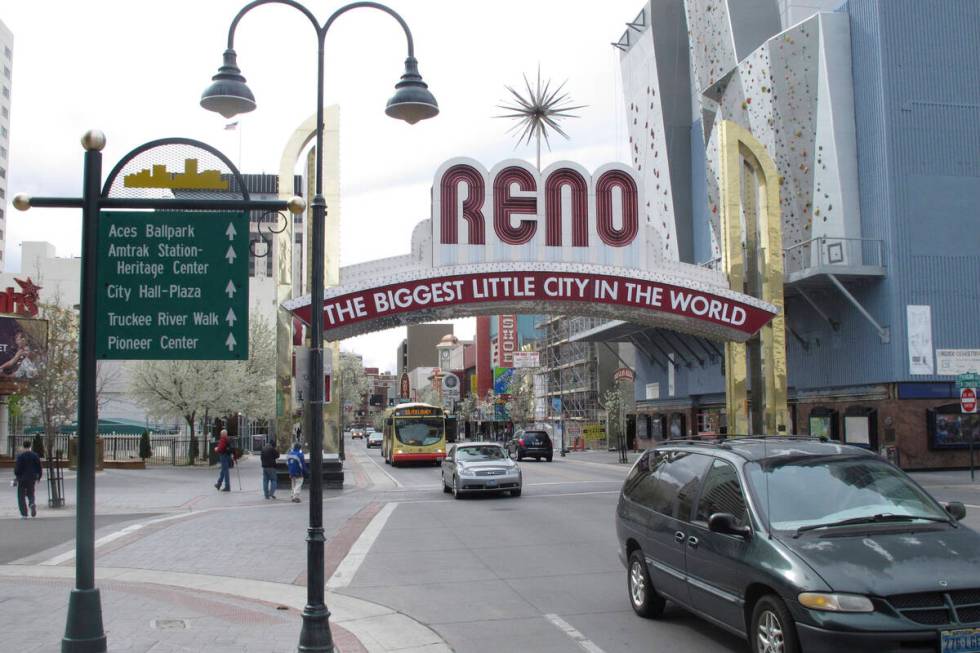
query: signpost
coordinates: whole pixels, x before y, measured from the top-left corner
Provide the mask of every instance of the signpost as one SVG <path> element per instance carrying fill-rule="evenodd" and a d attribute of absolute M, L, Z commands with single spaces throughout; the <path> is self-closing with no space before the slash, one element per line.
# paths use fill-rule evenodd
<path fill-rule="evenodd" d="M 98 250 L 105 259 L 98 269 L 96 347 L 98 359 L 234 360 L 248 358 L 248 214 L 242 212 L 159 211 L 155 212 L 103 212 L 100 217 Z"/>
<path fill-rule="evenodd" d="M 977 387 L 980 387 L 980 374 L 973 372 L 967 372 L 957 376 L 957 383 L 960 393 L 961 414 L 977 414 Z M 969 443 L 970 461 L 970 468 L 971 482 L 975 481 L 974 444 L 975 436 L 971 436 Z"/>
<path fill-rule="evenodd" d="M 977 413 L 977 398 L 976 389 L 972 387 L 967 387 L 960 390 L 960 394 L 961 412 L 965 414 L 973 414 Z"/>

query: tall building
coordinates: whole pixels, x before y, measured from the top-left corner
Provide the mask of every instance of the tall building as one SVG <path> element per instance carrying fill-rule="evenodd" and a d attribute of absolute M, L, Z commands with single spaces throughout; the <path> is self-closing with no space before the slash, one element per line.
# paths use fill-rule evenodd
<path fill-rule="evenodd" d="M 949 0 L 938 4 L 919 0 L 649 0 L 618 41 L 633 160 L 653 201 L 647 217 L 665 234 L 676 234 L 676 258 L 715 267 L 719 261 L 719 123 L 727 119 L 748 130 L 770 153 L 780 178 L 790 432 L 824 436 L 886 453 L 908 469 L 967 465 L 969 439 L 980 439 L 980 418 L 959 414 L 956 374 L 980 370 L 980 322 L 975 318 L 980 295 L 980 241 L 975 228 L 980 191 L 980 87 L 973 62 L 980 47 L 980 5 L 974 0 Z M 726 432 L 724 377 L 720 343 L 668 331 L 610 322 L 589 334 L 589 339 L 637 344 L 637 432 L 642 437 L 658 438 Z"/>
<path fill-rule="evenodd" d="M 407 327 L 407 336 L 399 345 L 396 358 L 398 375 L 422 367 L 439 367 L 437 348 L 436 347 L 444 336 L 453 334 L 453 325 L 449 323 L 437 323 L 435 324 L 425 324 L 411 325 Z"/>
<path fill-rule="evenodd" d="M 2 69 L 0 80 L 2 91 L 0 95 L 0 270 L 4 270 L 5 262 L 4 257 L 7 228 L 6 220 L 7 198 L 7 185 L 9 166 L 11 97 L 12 93 L 13 47 L 14 40 L 12 32 L 0 20 L 0 48 L 2 52 L 0 56 L 0 65 Z"/>

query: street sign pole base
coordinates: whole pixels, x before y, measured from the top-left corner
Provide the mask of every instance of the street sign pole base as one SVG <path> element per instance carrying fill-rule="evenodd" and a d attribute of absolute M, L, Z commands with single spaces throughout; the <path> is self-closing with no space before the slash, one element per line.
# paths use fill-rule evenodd
<path fill-rule="evenodd" d="M 73 589 L 69 598 L 66 629 L 61 648 L 62 653 L 105 653 L 107 649 L 107 641 L 103 626 L 100 593 L 98 589 L 91 589 L 85 590 Z"/>

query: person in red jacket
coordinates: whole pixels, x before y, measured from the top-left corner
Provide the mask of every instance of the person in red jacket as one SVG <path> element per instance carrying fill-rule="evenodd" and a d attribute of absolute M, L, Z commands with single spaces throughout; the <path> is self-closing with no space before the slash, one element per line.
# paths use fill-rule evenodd
<path fill-rule="evenodd" d="M 218 443 L 214 450 L 219 456 L 220 468 L 219 478 L 215 484 L 215 488 L 221 491 L 230 492 L 230 469 L 232 462 L 233 447 L 226 429 L 221 429 Z M 224 483 L 224 489 L 220 488 Z"/>

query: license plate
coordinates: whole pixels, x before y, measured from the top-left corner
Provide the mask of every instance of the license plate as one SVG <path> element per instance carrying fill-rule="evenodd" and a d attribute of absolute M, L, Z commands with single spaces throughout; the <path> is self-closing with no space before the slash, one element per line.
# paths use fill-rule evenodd
<path fill-rule="evenodd" d="M 940 653 L 980 653 L 980 628 L 965 628 L 967 629 L 948 630 L 940 631 Z"/>
<path fill-rule="evenodd" d="M 497 485 L 497 480 L 495 479 L 491 479 L 486 481 L 486 486 L 489 487 L 496 487 Z"/>

